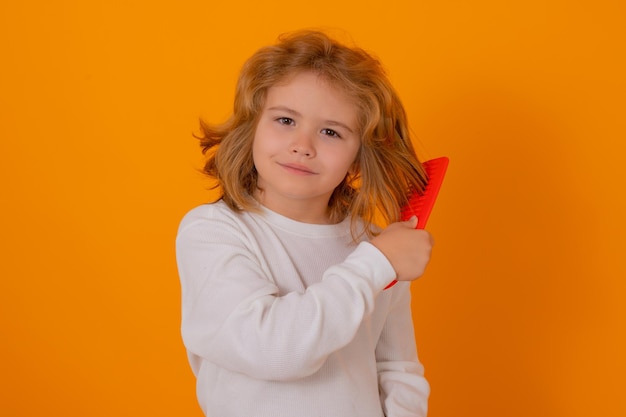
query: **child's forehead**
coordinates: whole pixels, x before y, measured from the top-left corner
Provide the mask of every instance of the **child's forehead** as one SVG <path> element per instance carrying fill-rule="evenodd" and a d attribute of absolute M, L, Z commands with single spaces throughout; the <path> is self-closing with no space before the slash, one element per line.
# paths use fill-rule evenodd
<path fill-rule="evenodd" d="M 308 78 L 315 78 L 320 83 L 332 89 L 339 90 L 345 94 L 350 96 L 350 90 L 347 81 L 342 81 L 328 73 L 320 70 L 306 69 L 299 69 L 289 72 L 276 80 L 270 87 L 277 86 L 285 86 L 297 79 Z"/>
<path fill-rule="evenodd" d="M 312 112 L 316 114 L 325 114 L 329 116 L 335 113 L 343 118 L 350 119 L 351 125 L 355 124 L 359 111 L 359 107 L 351 95 L 341 88 L 337 88 L 334 84 L 327 81 L 314 73 L 302 73 L 282 83 L 269 88 L 265 98 L 264 109 L 270 109 L 275 106 L 288 107 L 295 111 Z"/>
<path fill-rule="evenodd" d="M 277 91 L 284 90 L 290 87 L 302 86 L 302 84 L 314 85 L 316 89 L 324 90 L 330 93 L 344 101 L 349 102 L 351 106 L 356 107 L 357 113 L 361 107 L 359 99 L 352 89 L 335 79 L 326 74 L 310 70 L 300 70 L 288 74 L 282 77 L 266 89 L 264 96 L 266 102 L 269 95 Z M 295 97 L 302 100 L 307 97 Z"/>

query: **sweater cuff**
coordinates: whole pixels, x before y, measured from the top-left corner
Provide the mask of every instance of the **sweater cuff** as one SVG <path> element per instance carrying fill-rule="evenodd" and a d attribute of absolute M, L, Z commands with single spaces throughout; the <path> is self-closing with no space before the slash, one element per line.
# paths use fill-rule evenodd
<path fill-rule="evenodd" d="M 376 289 L 381 291 L 396 279 L 397 274 L 389 261 L 381 251 L 369 242 L 361 242 L 354 251 L 346 258 L 346 262 L 358 264 L 360 269 L 363 269 L 365 274 Z"/>

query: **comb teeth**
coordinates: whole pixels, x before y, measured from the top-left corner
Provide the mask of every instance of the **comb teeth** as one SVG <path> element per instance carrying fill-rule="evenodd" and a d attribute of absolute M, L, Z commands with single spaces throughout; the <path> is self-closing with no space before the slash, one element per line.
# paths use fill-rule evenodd
<path fill-rule="evenodd" d="M 407 204 L 403 208 L 401 212 L 401 220 L 407 220 L 414 215 L 418 217 L 418 223 L 417 228 L 423 230 L 433 207 L 447 169 L 449 161 L 448 157 L 441 157 L 424 162 L 423 164 L 428 180 L 425 188 L 423 194 L 415 193 L 411 195 Z"/>

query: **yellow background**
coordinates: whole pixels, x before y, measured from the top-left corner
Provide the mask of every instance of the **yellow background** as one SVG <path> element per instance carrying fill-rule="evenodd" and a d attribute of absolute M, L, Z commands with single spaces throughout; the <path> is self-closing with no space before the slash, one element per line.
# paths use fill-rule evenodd
<path fill-rule="evenodd" d="M 179 334 L 179 289 L 174 257 L 174 239 L 178 222 L 188 209 L 209 199 L 205 181 L 196 172 L 202 158 L 193 137 L 199 117 L 221 122 L 230 112 L 234 82 L 242 62 L 258 47 L 273 42 L 279 33 L 305 27 L 329 27 L 379 56 L 404 100 L 421 157 L 450 156 L 451 168 L 428 226 L 437 241 L 435 256 L 425 277 L 413 284 L 416 336 L 433 390 L 430 417 L 490 416 L 609 417 L 626 416 L 625 386 L 626 362 L 625 172 L 625 4 L 622 0 L 570 1 L 368 1 L 279 2 L 275 1 L 27 1 L 4 1 L 0 7 L 0 173 L 1 177 L 0 348 L 0 413 L 4 416 L 201 416 Z"/>

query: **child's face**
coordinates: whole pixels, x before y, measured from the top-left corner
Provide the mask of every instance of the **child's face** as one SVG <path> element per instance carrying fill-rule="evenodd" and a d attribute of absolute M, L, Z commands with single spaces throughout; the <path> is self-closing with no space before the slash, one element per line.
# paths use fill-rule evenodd
<path fill-rule="evenodd" d="M 265 104 L 259 119 L 253 143 L 253 157 L 258 176 L 258 188 L 262 190 L 258 197 L 262 204 L 274 211 L 301 221 L 314 222 L 323 222 L 327 212 L 327 205 L 332 192 L 342 181 L 353 164 L 360 146 L 357 121 L 357 108 L 346 94 L 312 73 L 304 72 L 289 78 L 286 82 L 271 87 L 267 92 Z"/>

